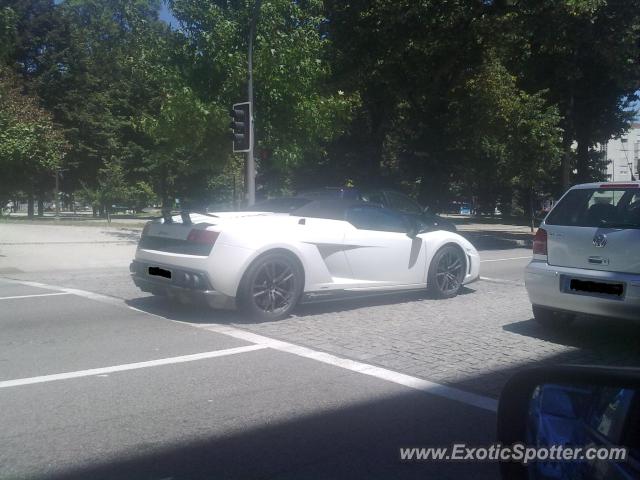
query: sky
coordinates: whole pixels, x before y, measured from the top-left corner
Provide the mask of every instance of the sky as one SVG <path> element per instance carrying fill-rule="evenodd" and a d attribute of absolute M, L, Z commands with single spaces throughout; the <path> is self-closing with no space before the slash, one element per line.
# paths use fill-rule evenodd
<path fill-rule="evenodd" d="M 169 24 L 174 26 L 174 28 L 177 27 L 178 22 L 172 14 L 166 3 L 167 2 L 162 2 L 162 5 L 160 13 L 160 19 L 164 21 Z"/>

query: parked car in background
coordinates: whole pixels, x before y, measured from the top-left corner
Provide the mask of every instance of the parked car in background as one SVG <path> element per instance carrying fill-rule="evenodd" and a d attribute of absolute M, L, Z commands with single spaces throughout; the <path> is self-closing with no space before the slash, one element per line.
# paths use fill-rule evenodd
<path fill-rule="evenodd" d="M 360 190 L 354 187 L 326 187 L 322 188 L 299 191 L 297 196 L 316 199 L 331 198 L 337 198 L 349 200 L 362 200 Z"/>
<path fill-rule="evenodd" d="M 472 213 L 472 208 L 470 204 L 466 203 L 462 203 L 459 207 L 457 213 L 461 215 L 471 215 Z"/>
<path fill-rule="evenodd" d="M 554 207 L 542 223 L 535 236 L 533 246 L 533 259 L 526 268 L 525 283 L 532 304 L 535 319 L 543 324 L 555 326 L 569 324 L 578 313 L 632 320 L 640 320 L 640 215 L 640 182 L 623 183 L 595 183 L 578 185 L 570 189 Z"/>
<path fill-rule="evenodd" d="M 387 208 L 420 220 L 432 228 L 455 232 L 457 231 L 455 224 L 429 211 L 423 207 L 417 202 L 407 195 L 398 191 L 389 189 L 376 189 L 366 191 L 361 194 L 362 200 L 369 202 L 378 204 Z"/>
<path fill-rule="evenodd" d="M 414 219 L 418 219 L 431 229 L 439 229 L 454 232 L 458 231 L 455 224 L 427 210 L 409 196 L 396 190 L 390 189 L 378 189 L 362 190 L 352 187 L 327 187 L 320 189 L 308 190 L 299 192 L 298 196 L 315 199 L 326 198 L 337 198 L 357 200 L 376 204 L 410 217 Z"/>
<path fill-rule="evenodd" d="M 299 196 L 289 196 L 285 197 L 278 197 L 258 202 L 253 205 L 242 208 L 243 211 L 260 212 L 285 213 L 289 213 L 312 201 L 312 199 L 310 198 Z"/>

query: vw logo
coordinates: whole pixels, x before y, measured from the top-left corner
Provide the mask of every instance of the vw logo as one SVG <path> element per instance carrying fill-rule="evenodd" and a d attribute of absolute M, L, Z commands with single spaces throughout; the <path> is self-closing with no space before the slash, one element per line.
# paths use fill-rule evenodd
<path fill-rule="evenodd" d="M 604 234 L 596 234 L 593 239 L 593 245 L 598 248 L 601 248 L 606 246 L 607 242 L 607 236 Z"/>

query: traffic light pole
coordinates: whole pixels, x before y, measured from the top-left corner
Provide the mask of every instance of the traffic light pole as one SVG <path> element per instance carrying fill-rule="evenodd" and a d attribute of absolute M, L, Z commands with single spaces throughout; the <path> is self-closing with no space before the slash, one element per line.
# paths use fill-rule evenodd
<path fill-rule="evenodd" d="M 253 121 L 254 109 L 253 80 L 253 49 L 257 18 L 260 8 L 261 0 L 256 0 L 250 23 L 248 45 L 248 100 L 251 105 L 249 120 L 250 143 L 249 148 L 246 154 L 246 172 L 245 179 L 247 204 L 252 206 L 255 202 L 255 178 L 256 174 L 255 169 L 254 144 L 254 119 Z"/>

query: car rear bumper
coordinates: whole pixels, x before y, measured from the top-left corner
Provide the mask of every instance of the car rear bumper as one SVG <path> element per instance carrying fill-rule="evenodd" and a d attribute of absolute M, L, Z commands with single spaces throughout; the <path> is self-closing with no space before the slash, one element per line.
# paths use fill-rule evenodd
<path fill-rule="evenodd" d="M 133 282 L 143 291 L 179 300 L 184 303 L 203 303 L 213 308 L 228 309 L 235 309 L 235 298 L 224 294 L 212 288 L 206 272 L 174 266 L 167 266 L 172 272 L 172 279 L 150 276 L 147 269 L 151 266 L 163 266 L 156 263 L 151 264 L 135 260 L 130 265 L 130 271 Z"/>
<path fill-rule="evenodd" d="M 569 312 L 632 320 L 640 320 L 640 275 L 626 274 L 611 272 L 552 266 L 544 261 L 534 260 L 525 268 L 525 285 L 532 304 Z M 570 293 L 566 291 L 565 282 L 570 278 L 598 282 L 623 282 L 625 287 L 624 295 L 619 298 L 614 298 L 603 295 Z"/>

